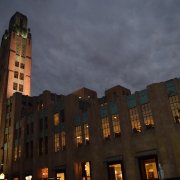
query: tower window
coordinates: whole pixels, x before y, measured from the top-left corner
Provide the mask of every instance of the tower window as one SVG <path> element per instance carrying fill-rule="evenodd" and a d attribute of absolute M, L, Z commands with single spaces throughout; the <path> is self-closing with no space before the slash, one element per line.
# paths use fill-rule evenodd
<path fill-rule="evenodd" d="M 18 78 L 18 72 L 16 71 L 14 71 L 14 78 Z"/>
<path fill-rule="evenodd" d="M 102 127 L 103 135 L 104 139 L 109 139 L 110 137 L 110 130 L 109 121 L 108 117 L 104 117 L 101 121 L 102 121 Z"/>
<path fill-rule="evenodd" d="M 19 91 L 22 92 L 23 92 L 23 85 L 19 84 Z"/>
<path fill-rule="evenodd" d="M 19 67 L 19 62 L 17 61 L 15 61 L 15 66 L 18 67 Z"/>
<path fill-rule="evenodd" d="M 22 73 L 20 73 L 20 80 L 24 80 L 24 74 Z"/>
<path fill-rule="evenodd" d="M 20 65 L 21 70 L 22 69 L 26 68 L 25 67 L 25 66 L 22 62 Z"/>
<path fill-rule="evenodd" d="M 13 90 L 17 90 L 17 86 L 18 84 L 17 83 L 13 83 Z"/>
<path fill-rule="evenodd" d="M 133 133 L 137 133 L 141 132 L 141 126 L 139 116 L 137 107 L 136 107 L 129 109 L 130 118 L 132 127 L 132 129 Z"/>

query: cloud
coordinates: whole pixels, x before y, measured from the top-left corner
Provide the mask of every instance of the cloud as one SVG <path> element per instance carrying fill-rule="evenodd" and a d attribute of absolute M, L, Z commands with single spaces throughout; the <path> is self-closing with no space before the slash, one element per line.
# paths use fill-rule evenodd
<path fill-rule="evenodd" d="M 36 95 L 42 92 L 43 90 L 48 89 L 59 94 L 68 94 L 79 88 L 85 86 L 97 91 L 100 97 L 103 95 L 104 90 L 118 84 L 129 88 L 133 91 L 144 89 L 148 84 L 166 80 L 180 76 L 178 68 L 180 64 L 179 60 L 180 56 L 179 50 L 180 46 L 179 40 L 180 38 L 180 12 L 179 10 L 180 4 L 179 0 L 175 0 L 171 1 L 167 0 L 136 1 L 130 0 L 123 1 L 95 0 L 88 1 L 84 0 L 74 0 L 64 1 L 54 0 L 50 2 L 47 0 L 39 0 L 35 2 L 26 2 L 22 0 L 2 0 L 0 3 L 0 27 L 1 25 L 0 35 L 2 35 L 5 28 L 7 28 L 9 19 L 16 10 L 20 11 L 28 16 L 29 22 L 29 26 L 31 29 L 33 41 L 32 94 Z"/>

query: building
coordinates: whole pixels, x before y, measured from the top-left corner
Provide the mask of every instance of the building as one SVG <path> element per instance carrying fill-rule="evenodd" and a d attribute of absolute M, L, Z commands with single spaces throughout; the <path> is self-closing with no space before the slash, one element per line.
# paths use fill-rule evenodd
<path fill-rule="evenodd" d="M 31 38 L 30 29 L 27 28 L 27 17 L 23 15 L 18 12 L 16 12 L 12 17 L 10 21 L 8 30 L 6 30 L 2 38 L 0 52 L 0 107 L 0 123 L 1 125 L 1 120 L 2 112 L 4 105 L 2 105 L 6 102 L 6 98 L 8 98 L 13 95 L 13 93 L 18 91 L 25 95 L 30 95 L 31 87 L 31 64 L 32 60 L 31 43 Z"/>
<path fill-rule="evenodd" d="M 180 78 L 176 78 L 167 81 L 148 85 L 146 89 L 131 94 L 130 90 L 119 85 L 106 90 L 103 97 L 98 98 L 96 92 L 86 88 L 82 88 L 68 95 L 59 95 L 46 91 L 38 96 L 31 97 L 20 92 L 16 92 L 11 96 L 7 98 L 3 114 L 2 141 L 3 153 L 0 158 L 3 163 L 3 170 L 8 180 L 28 180 L 49 179 L 72 180 L 130 180 L 163 179 L 170 180 L 180 179 L 180 92 Z"/>

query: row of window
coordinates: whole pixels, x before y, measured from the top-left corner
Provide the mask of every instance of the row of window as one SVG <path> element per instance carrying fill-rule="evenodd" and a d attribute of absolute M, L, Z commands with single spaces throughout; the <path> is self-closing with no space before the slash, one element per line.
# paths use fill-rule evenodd
<path fill-rule="evenodd" d="M 162 169 L 160 165 L 158 167 L 158 163 L 157 156 L 155 155 L 149 155 L 151 156 L 139 157 L 138 160 L 139 164 L 139 168 L 141 179 L 151 180 L 156 179 L 161 179 L 162 175 Z M 108 180 L 124 180 L 125 178 L 125 173 L 123 163 L 121 160 L 116 160 L 118 161 L 107 162 L 107 170 L 106 174 L 108 174 Z M 78 164 L 79 168 L 78 167 L 79 171 L 78 173 L 80 177 L 81 175 L 82 180 L 89 180 L 93 179 L 92 165 L 91 161 L 85 161 Z M 64 168 L 59 170 L 57 170 L 53 179 L 57 179 L 64 180 L 66 179 L 66 169 Z M 39 171 L 40 180 L 41 179 L 47 180 L 49 177 L 49 168 L 47 167 L 45 167 L 41 169 Z M 32 180 L 32 174 L 28 174 L 25 179 L 28 180 Z M 17 177 L 12 178 L 15 180 L 19 180 L 19 178 Z"/>
<path fill-rule="evenodd" d="M 14 71 L 14 78 L 18 79 L 19 77 L 20 80 L 24 80 L 24 74 L 22 73 L 18 73 L 18 71 Z"/>
<path fill-rule="evenodd" d="M 23 85 L 21 84 L 19 84 L 19 89 L 18 87 L 18 83 L 14 82 L 13 85 L 13 90 L 17 91 L 18 90 L 21 92 L 23 92 Z"/>
<path fill-rule="evenodd" d="M 15 61 L 15 67 L 21 67 L 19 68 L 24 69 L 25 68 L 25 64 L 24 63 L 20 63 L 17 61 Z"/>

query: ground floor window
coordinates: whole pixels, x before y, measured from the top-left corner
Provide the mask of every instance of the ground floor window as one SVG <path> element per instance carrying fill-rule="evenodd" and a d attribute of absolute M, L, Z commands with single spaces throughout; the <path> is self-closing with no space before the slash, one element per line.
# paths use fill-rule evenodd
<path fill-rule="evenodd" d="M 108 170 L 109 178 L 107 179 L 112 180 L 124 180 L 122 170 L 122 163 L 118 162 L 114 163 L 108 163 Z"/>
<path fill-rule="evenodd" d="M 57 180 L 65 180 L 65 172 L 57 172 L 56 175 Z"/>
<path fill-rule="evenodd" d="M 139 158 L 140 168 L 141 175 L 141 179 L 146 180 L 157 180 L 159 179 L 158 174 L 158 168 L 157 157 L 155 156 L 148 156 L 150 157 L 145 157 Z"/>
<path fill-rule="evenodd" d="M 32 179 L 32 175 L 29 175 L 25 177 L 25 180 L 31 180 Z"/>
<path fill-rule="evenodd" d="M 41 171 L 41 178 L 44 179 L 48 179 L 48 168 L 42 168 Z"/>
<path fill-rule="evenodd" d="M 91 180 L 91 165 L 89 161 L 85 162 L 83 162 L 81 163 L 82 171 L 82 180 Z"/>

